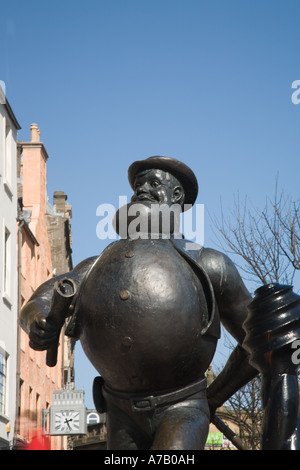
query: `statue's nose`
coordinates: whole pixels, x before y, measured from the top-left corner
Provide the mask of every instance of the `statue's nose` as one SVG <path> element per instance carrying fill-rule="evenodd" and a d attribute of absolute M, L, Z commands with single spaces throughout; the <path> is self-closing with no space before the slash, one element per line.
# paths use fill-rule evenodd
<path fill-rule="evenodd" d="M 149 189 L 148 184 L 146 181 L 144 184 L 139 185 L 137 189 L 136 190 L 136 194 L 139 195 L 145 193 L 149 193 Z"/>

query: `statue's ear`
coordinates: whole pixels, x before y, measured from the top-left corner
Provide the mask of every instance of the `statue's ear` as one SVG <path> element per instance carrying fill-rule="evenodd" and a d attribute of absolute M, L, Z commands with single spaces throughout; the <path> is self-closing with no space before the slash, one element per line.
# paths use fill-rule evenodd
<path fill-rule="evenodd" d="M 184 195 L 184 192 L 182 187 L 181 186 L 177 186 L 173 188 L 172 201 L 172 203 L 181 203 L 183 199 Z"/>

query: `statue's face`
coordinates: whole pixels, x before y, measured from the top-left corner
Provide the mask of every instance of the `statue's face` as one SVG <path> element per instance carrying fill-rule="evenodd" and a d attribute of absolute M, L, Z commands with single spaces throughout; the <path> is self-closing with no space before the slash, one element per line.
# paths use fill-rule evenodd
<path fill-rule="evenodd" d="M 156 203 L 172 205 L 177 203 L 183 205 L 184 194 L 183 189 L 178 180 L 171 174 L 162 170 L 149 169 L 141 173 L 136 176 L 134 187 L 134 194 L 132 198 L 132 202 L 138 202 L 147 201 L 152 203 Z"/>

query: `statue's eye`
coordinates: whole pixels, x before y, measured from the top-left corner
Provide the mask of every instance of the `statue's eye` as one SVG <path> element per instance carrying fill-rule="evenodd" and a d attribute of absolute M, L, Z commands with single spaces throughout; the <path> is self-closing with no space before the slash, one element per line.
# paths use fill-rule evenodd
<path fill-rule="evenodd" d="M 154 188 L 157 188 L 160 184 L 158 180 L 154 180 L 151 182 L 151 186 Z"/>

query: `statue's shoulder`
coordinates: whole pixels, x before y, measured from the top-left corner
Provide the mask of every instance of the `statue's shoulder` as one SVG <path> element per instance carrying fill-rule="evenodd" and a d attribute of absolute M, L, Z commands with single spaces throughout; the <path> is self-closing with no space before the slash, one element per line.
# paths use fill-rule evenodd
<path fill-rule="evenodd" d="M 205 268 L 209 271 L 214 270 L 226 269 L 232 263 L 229 257 L 223 253 L 215 249 L 205 247 L 198 244 L 194 242 L 184 239 L 174 239 L 173 242 L 177 249 L 183 253 L 194 259 L 201 267 Z"/>
<path fill-rule="evenodd" d="M 203 248 L 200 254 L 199 258 L 199 262 L 209 271 L 214 271 L 225 272 L 230 269 L 235 265 L 230 258 L 224 253 L 215 249 L 211 248 Z"/>
<path fill-rule="evenodd" d="M 97 259 L 98 257 L 97 255 L 85 259 L 77 264 L 74 268 L 73 270 L 77 272 L 85 271 L 89 269 Z"/>
<path fill-rule="evenodd" d="M 198 263 L 200 255 L 200 253 L 203 249 L 204 248 L 200 245 L 191 241 L 187 240 L 183 238 L 175 238 L 171 240 L 176 249 L 184 255 L 190 258 L 191 258 Z"/>
<path fill-rule="evenodd" d="M 232 264 L 232 262 L 229 257 L 225 254 L 215 249 L 211 248 L 203 247 L 201 251 L 200 253 L 199 251 L 199 261 L 211 269 L 218 269 L 225 268 L 230 265 Z"/>
<path fill-rule="evenodd" d="M 212 283 L 215 290 L 222 292 L 230 290 L 234 288 L 242 283 L 240 275 L 234 262 L 225 254 L 217 250 L 210 248 L 203 248 L 200 254 L 199 258 L 199 262 L 201 266 L 205 271 L 209 277 Z"/>
<path fill-rule="evenodd" d="M 207 247 L 202 246 L 194 242 L 182 238 L 178 239 L 173 239 L 172 241 L 178 251 L 192 259 L 198 264 L 209 274 L 220 274 L 226 275 L 226 272 L 236 269 L 235 265 L 229 257 L 225 254 L 215 249 Z"/>

